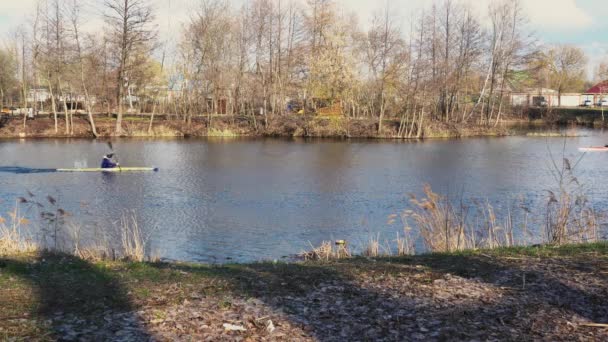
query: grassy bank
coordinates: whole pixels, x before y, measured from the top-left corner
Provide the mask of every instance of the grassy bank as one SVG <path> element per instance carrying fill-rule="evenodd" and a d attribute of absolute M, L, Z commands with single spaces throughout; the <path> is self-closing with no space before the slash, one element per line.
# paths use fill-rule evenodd
<path fill-rule="evenodd" d="M 250 136 L 359 138 L 400 139 L 417 139 L 417 136 L 403 136 L 398 133 L 400 125 L 399 120 L 384 120 L 382 135 L 378 133 L 378 123 L 376 119 L 356 119 L 340 117 L 328 117 L 293 115 L 275 117 L 266 124 L 263 117 L 254 118 L 247 116 L 202 116 L 194 118 L 190 123 L 170 117 L 158 117 L 150 130 L 148 117 L 134 116 L 124 118 L 122 137 L 221 137 Z M 18 117 L 10 117 L 0 125 L 0 138 L 92 138 L 93 134 L 89 123 L 84 117 L 74 117 L 73 133 L 65 133 L 64 121 L 60 121 L 56 133 L 53 119 L 41 117 L 27 121 L 24 128 L 23 119 Z M 429 122 L 424 125 L 420 138 L 452 138 L 482 136 L 503 136 L 511 134 L 507 123 L 498 127 L 492 127 L 473 125 L 451 124 L 440 122 Z M 99 137 L 115 137 L 115 120 L 106 116 L 95 119 Z"/>
<path fill-rule="evenodd" d="M 21 254 L 0 256 L 0 339 L 35 340 L 148 340 L 152 338 L 160 340 L 190 339 L 199 340 L 404 340 L 598 340 L 608 338 L 608 330 L 603 326 L 591 326 L 592 323 L 608 323 L 608 243 L 558 247 L 528 247 L 379 259 L 357 258 L 326 262 L 311 262 L 287 264 L 250 264 L 215 266 L 184 264 L 114 262 L 91 262 L 65 255 Z"/>

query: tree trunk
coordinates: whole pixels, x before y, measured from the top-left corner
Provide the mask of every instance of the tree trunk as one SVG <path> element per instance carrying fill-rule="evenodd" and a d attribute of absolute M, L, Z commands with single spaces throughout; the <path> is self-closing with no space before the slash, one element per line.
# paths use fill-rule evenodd
<path fill-rule="evenodd" d="M 66 135 L 70 135 L 70 128 L 69 113 L 68 111 L 66 99 L 62 89 L 61 83 L 61 79 L 58 79 L 59 93 L 60 95 L 63 99 L 63 103 L 65 118 L 66 127 L 65 128 Z"/>
<path fill-rule="evenodd" d="M 47 78 L 47 83 L 48 83 L 51 100 L 52 109 L 54 116 L 54 122 L 55 134 L 59 133 L 58 132 L 58 119 L 56 103 L 55 98 L 53 91 L 52 85 L 49 78 L 48 80 Z"/>
<path fill-rule="evenodd" d="M 119 96 L 118 101 L 118 110 L 116 122 L 115 133 L 117 134 L 121 134 L 122 132 L 122 127 L 123 111 L 122 96 Z M 119 88 L 122 88 L 122 86 L 119 86 Z"/>
<path fill-rule="evenodd" d="M 152 132 L 153 123 L 156 110 L 156 95 L 153 100 L 153 106 L 150 120 L 148 130 L 148 134 L 149 136 Z"/>
<path fill-rule="evenodd" d="M 424 106 L 422 106 L 421 111 L 420 117 L 420 121 L 418 125 L 417 136 L 418 139 L 422 138 L 423 131 L 422 126 L 423 128 L 424 117 L 425 115 L 424 110 Z"/>
<path fill-rule="evenodd" d="M 26 125 L 27 115 L 28 110 L 27 109 L 27 94 L 25 80 L 23 82 L 23 86 L 22 90 L 23 94 L 23 110 L 25 111 L 24 114 L 23 127 L 25 130 Z"/>
<path fill-rule="evenodd" d="M 378 128 L 378 133 L 379 135 L 382 134 L 383 122 L 385 111 L 385 98 L 384 91 L 382 91 L 381 97 L 380 112 Z"/>

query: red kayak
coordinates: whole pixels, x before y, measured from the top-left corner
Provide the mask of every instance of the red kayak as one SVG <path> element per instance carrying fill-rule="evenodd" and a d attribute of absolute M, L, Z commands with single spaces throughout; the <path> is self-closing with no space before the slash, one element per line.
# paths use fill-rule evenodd
<path fill-rule="evenodd" d="M 579 148 L 579 151 L 582 152 L 608 152 L 608 147 L 606 146 L 599 146 L 595 147 L 585 147 Z"/>

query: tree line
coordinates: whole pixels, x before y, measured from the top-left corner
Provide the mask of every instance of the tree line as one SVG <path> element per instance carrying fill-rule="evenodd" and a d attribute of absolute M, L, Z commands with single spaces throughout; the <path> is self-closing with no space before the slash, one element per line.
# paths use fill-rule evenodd
<path fill-rule="evenodd" d="M 425 123 L 438 121 L 465 124 L 495 125 L 510 111 L 509 92 L 516 89 L 553 88 L 561 92 L 582 91 L 586 83 L 587 58 L 581 49 L 566 45 L 543 47 L 532 34 L 519 0 L 492 1 L 485 14 L 480 15 L 464 2 L 453 0 L 437 0 L 406 19 L 398 16 L 398 8 L 389 2 L 375 11 L 370 21 L 361 23 L 357 17 L 331 0 L 249 0 L 238 8 L 226 0 L 200 0 L 176 37 L 170 37 L 174 48 L 159 39 L 151 0 L 103 0 L 103 26 L 92 32 L 83 30 L 83 22 L 92 20 L 84 15 L 82 2 L 77 0 L 38 0 L 28 21 L 15 29 L 0 51 L 0 93 L 3 105 L 13 104 L 51 112 L 58 132 L 58 121 L 65 120 L 66 134 L 72 130 L 75 94 L 95 133 L 94 112 L 116 113 L 116 132 L 120 133 L 124 113 L 139 112 L 168 115 L 189 124 L 196 116 L 217 114 L 244 115 L 268 125 L 283 115 L 325 113 L 353 118 L 370 118 L 376 120 L 378 133 L 382 133 L 387 118 L 398 122 L 398 135 L 405 137 L 419 136 Z M 43 89 L 50 94 L 45 102 L 27 101 L 33 89 Z M 607 69 L 603 63 L 598 69 L 598 76 L 603 77 Z"/>

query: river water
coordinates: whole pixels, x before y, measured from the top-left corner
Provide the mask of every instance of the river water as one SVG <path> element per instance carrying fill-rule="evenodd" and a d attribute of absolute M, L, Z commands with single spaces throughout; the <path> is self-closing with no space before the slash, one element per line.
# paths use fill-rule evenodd
<path fill-rule="evenodd" d="M 608 144 L 608 134 L 598 130 L 580 130 L 577 138 L 535 138 L 529 137 L 481 138 L 411 142 L 353 140 L 212 139 L 204 140 L 116 140 L 114 147 L 123 166 L 157 166 L 160 172 L 123 174 L 34 172 L 38 169 L 97 166 L 108 149 L 106 142 L 89 140 L 16 140 L 0 141 L 0 212 L 5 213 L 15 206 L 15 200 L 29 191 L 35 195 L 34 199 L 49 206 L 46 196 L 53 195 L 60 207 L 71 213 L 69 220 L 89 230 L 115 226 L 125 211 L 133 211 L 149 237 L 149 244 L 156 254 L 171 260 L 211 262 L 272 260 L 295 254 L 324 240 L 346 239 L 355 247 L 363 245 L 368 238 L 380 234 L 380 240 L 392 241 L 402 229 L 400 223 L 389 225 L 387 217 L 410 207 L 408 194 L 420 195 L 424 184 L 429 183 L 436 192 L 468 200 L 486 200 L 502 213 L 521 199 L 533 208 L 541 208 L 546 200 L 546 190 L 556 186 L 551 174 L 551 152 L 558 163 L 563 153 L 574 162 L 582 156 L 577 147 Z M 608 153 L 585 154 L 577 169 L 577 175 L 597 208 L 608 208 Z M 38 209 L 22 204 L 22 214 L 35 216 Z"/>

